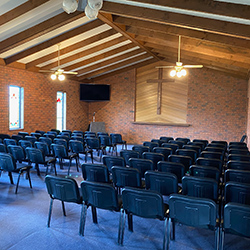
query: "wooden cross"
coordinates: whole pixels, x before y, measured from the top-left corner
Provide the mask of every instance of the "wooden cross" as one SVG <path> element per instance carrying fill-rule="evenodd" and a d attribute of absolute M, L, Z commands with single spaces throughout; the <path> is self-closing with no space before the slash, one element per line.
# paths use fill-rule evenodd
<path fill-rule="evenodd" d="M 158 83 L 157 100 L 157 114 L 159 115 L 161 114 L 161 110 L 162 94 L 162 83 L 170 82 L 174 82 L 174 79 L 171 78 L 167 79 L 163 79 L 163 70 L 164 69 L 160 68 L 158 70 L 158 79 L 151 79 L 147 80 L 147 83 Z"/>

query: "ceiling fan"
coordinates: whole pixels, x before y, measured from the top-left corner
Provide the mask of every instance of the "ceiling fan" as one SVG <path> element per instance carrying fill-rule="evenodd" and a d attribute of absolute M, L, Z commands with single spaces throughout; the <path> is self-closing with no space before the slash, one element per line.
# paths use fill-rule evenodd
<path fill-rule="evenodd" d="M 65 79 L 65 75 L 63 74 L 68 74 L 77 75 L 78 73 L 79 72 L 67 71 L 66 71 L 60 68 L 60 44 L 58 44 L 58 64 L 57 69 L 53 71 L 54 70 L 39 70 L 39 72 L 52 73 L 51 78 L 53 80 L 55 80 L 57 78 L 61 81 L 63 81 Z"/>
<path fill-rule="evenodd" d="M 175 68 L 170 72 L 170 76 L 174 77 L 176 75 L 178 77 L 184 76 L 186 75 L 186 71 L 185 68 L 201 68 L 204 66 L 202 65 L 183 65 L 183 64 L 180 60 L 180 50 L 181 40 L 181 36 L 179 36 L 178 54 L 178 61 L 177 61 L 175 66 L 159 66 L 155 68 Z"/>

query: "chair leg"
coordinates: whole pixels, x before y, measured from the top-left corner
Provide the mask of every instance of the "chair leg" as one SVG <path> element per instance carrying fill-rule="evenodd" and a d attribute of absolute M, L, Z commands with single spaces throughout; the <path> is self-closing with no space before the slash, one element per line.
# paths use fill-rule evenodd
<path fill-rule="evenodd" d="M 30 188 L 32 188 L 31 180 L 30 176 L 30 172 L 28 168 L 27 173 L 26 177 L 27 176 L 28 177 Z"/>
<path fill-rule="evenodd" d="M 166 236 L 167 232 L 168 218 L 165 218 L 164 225 L 164 230 L 163 245 L 163 250 L 167 249 L 166 248 Z"/>
<path fill-rule="evenodd" d="M 46 166 L 46 171 L 45 175 L 49 174 L 48 173 L 48 170 L 49 164 L 44 164 L 45 168 Z"/>
<path fill-rule="evenodd" d="M 37 175 L 40 176 L 40 173 L 39 164 L 35 164 L 35 168 L 37 171 Z"/>
<path fill-rule="evenodd" d="M 9 177 L 11 185 L 12 184 L 14 184 L 12 174 L 11 172 L 8 172 Z"/>
<path fill-rule="evenodd" d="M 220 228 L 218 227 L 215 231 L 215 249 L 218 250 L 219 250 L 220 238 Z"/>
<path fill-rule="evenodd" d="M 22 172 L 20 170 L 18 177 L 17 183 L 16 187 L 15 194 L 17 194 L 19 183 Z"/>
<path fill-rule="evenodd" d="M 63 215 L 66 216 L 65 206 L 63 201 L 62 200 L 62 205 Z"/>
<path fill-rule="evenodd" d="M 224 249 L 224 245 L 225 233 L 223 229 L 221 227 L 220 234 L 220 245 L 219 243 L 220 247 L 219 249 L 222 250 Z"/>
<path fill-rule="evenodd" d="M 92 215 L 93 223 L 98 224 L 97 216 L 97 212 L 96 207 L 92 206 L 91 205 Z"/>
<path fill-rule="evenodd" d="M 90 155 L 91 153 L 91 159 L 93 164 L 93 151 L 91 151 Z"/>
<path fill-rule="evenodd" d="M 171 229 L 171 221 L 172 220 L 168 219 L 167 232 L 167 237 L 166 250 L 169 250 L 170 239 L 170 235 L 171 231 L 170 233 Z"/>
<path fill-rule="evenodd" d="M 87 207 L 84 203 L 82 206 L 82 208 L 80 221 L 80 225 L 79 234 L 83 236 L 84 236 L 84 232 L 86 219 L 87 211 Z"/>
<path fill-rule="evenodd" d="M 80 159 L 79 161 L 79 156 L 80 155 L 76 156 L 75 161 L 76 159 L 76 164 L 77 172 L 79 172 L 79 165 Z"/>
<path fill-rule="evenodd" d="M 128 227 L 129 231 L 133 232 L 133 218 L 131 213 L 129 213 L 128 216 Z"/>
<path fill-rule="evenodd" d="M 69 161 L 68 174 L 69 176 L 71 164 L 71 158 Z"/>
<path fill-rule="evenodd" d="M 118 244 L 123 245 L 124 234 L 125 224 L 125 213 L 124 209 L 121 209 L 120 214 L 119 230 L 118 235 Z"/>
<path fill-rule="evenodd" d="M 175 224 L 174 220 L 171 219 L 172 229 L 172 235 L 171 239 L 174 240 L 175 240 Z M 170 234 L 170 236 L 171 236 L 171 235 Z"/>
<path fill-rule="evenodd" d="M 53 164 L 53 165 L 55 173 L 55 176 L 57 176 L 56 165 L 55 161 Z"/>
<path fill-rule="evenodd" d="M 49 212 L 47 224 L 47 227 L 50 227 L 51 216 L 52 212 L 53 203 L 53 199 L 51 198 Z"/>

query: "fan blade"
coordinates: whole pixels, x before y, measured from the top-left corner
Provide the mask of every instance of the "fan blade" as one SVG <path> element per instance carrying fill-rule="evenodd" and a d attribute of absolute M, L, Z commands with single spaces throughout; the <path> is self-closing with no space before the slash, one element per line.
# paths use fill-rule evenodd
<path fill-rule="evenodd" d="M 174 68 L 176 66 L 157 66 L 154 68 Z"/>
<path fill-rule="evenodd" d="M 50 73 L 54 73 L 54 71 L 48 70 L 39 70 L 39 72 Z"/>
<path fill-rule="evenodd" d="M 184 68 L 201 68 L 204 66 L 202 65 L 183 65 Z"/>
<path fill-rule="evenodd" d="M 78 72 L 66 71 L 64 71 L 63 74 L 74 74 L 74 75 L 78 74 Z"/>

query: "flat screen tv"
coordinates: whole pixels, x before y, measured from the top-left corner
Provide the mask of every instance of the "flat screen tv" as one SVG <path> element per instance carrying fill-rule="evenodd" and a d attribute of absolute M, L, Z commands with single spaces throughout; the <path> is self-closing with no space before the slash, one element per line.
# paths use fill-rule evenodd
<path fill-rule="evenodd" d="M 110 99 L 110 85 L 98 84 L 80 84 L 80 100 L 85 101 L 109 101 Z"/>

